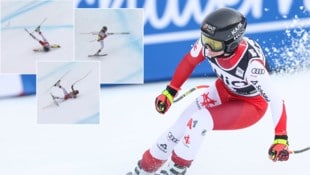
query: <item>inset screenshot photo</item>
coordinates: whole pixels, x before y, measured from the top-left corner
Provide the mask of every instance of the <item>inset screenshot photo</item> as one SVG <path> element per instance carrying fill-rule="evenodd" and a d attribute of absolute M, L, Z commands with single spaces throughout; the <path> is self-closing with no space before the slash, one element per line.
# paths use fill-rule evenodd
<path fill-rule="evenodd" d="M 143 36 L 144 34 L 143 9 L 139 8 L 134 9 L 75 9 L 75 47 L 76 45 L 75 54 L 77 60 L 85 60 L 100 61 L 101 69 L 101 83 L 106 84 L 140 84 L 144 83 L 144 51 Z"/>
<path fill-rule="evenodd" d="M 52 62 L 49 61 L 45 62 L 37 62 L 37 118 L 39 124 L 78 124 L 99 123 L 100 117 L 100 103 L 99 62 L 89 61 L 59 62 Z"/>
<path fill-rule="evenodd" d="M 67 0 L 47 1 L 35 0 L 31 1 L 13 0 L 1 0 L 1 67 L 0 69 L 1 73 L 35 74 L 36 70 L 36 61 L 53 60 L 57 60 L 66 61 L 73 60 L 74 56 L 74 36 L 73 31 L 74 15 L 73 2 Z"/>

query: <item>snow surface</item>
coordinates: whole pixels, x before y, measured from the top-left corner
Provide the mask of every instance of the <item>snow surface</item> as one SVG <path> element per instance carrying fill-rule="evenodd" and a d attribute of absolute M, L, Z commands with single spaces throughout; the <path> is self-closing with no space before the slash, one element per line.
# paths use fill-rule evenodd
<path fill-rule="evenodd" d="M 114 175 L 121 175 L 132 169 L 144 151 L 152 145 L 160 134 L 172 124 L 184 108 L 190 103 L 193 98 L 203 92 L 202 90 L 195 92 L 172 106 L 166 115 L 159 115 L 154 108 L 154 99 L 162 90 L 166 86 L 167 82 L 149 84 L 103 88 L 100 95 L 101 103 L 100 108 L 101 112 L 99 125 L 76 125 L 37 124 L 36 107 L 36 97 L 32 96 L 18 99 L 0 100 L 0 138 L 1 142 L 0 151 L 0 174 L 11 175 L 53 175 L 57 174 L 76 175 L 90 174 L 95 175 L 109 174 Z M 303 175 L 308 175 L 310 152 L 290 156 L 290 161 L 274 163 L 268 159 L 267 151 L 273 139 L 273 129 L 272 120 L 268 111 L 265 117 L 255 125 L 245 129 L 233 131 L 219 131 L 209 132 L 206 136 L 200 151 L 192 166 L 188 171 L 188 175 L 198 175 L 202 174 L 223 175 L 232 174 L 249 175 L 273 174 L 290 175 L 294 174 Z M 277 91 L 282 94 L 287 106 L 289 139 L 291 149 L 299 149 L 310 145 L 310 141 L 307 135 L 310 131 L 309 125 L 310 121 L 307 111 L 309 94 L 306 93 L 310 84 L 309 80 L 310 72 L 302 72 L 289 75 L 272 75 Z M 214 78 L 201 78 L 197 79 L 189 79 L 183 87 L 184 91 L 198 84 L 209 84 L 213 82 Z"/>

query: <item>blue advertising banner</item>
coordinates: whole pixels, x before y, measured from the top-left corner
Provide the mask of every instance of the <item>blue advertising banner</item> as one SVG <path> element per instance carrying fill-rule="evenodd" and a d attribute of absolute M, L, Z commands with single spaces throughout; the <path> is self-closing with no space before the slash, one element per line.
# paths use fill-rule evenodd
<path fill-rule="evenodd" d="M 145 82 L 164 80 L 169 80 L 173 73 L 179 61 L 187 51 L 189 51 L 194 42 L 200 37 L 200 23 L 207 14 L 220 7 L 229 7 L 237 9 L 247 17 L 248 21 L 248 25 L 246 35 L 260 43 L 266 55 L 269 66 L 273 71 L 277 71 L 302 65 L 304 66 L 309 65 L 309 34 L 310 20 L 309 16 L 310 8 L 310 0 L 276 0 L 272 1 L 266 0 L 233 0 L 170 0 L 164 1 L 150 0 L 77 0 L 75 5 L 79 8 L 144 8 L 144 41 L 145 45 L 144 52 Z M 194 71 L 192 76 L 214 76 L 208 64 L 202 64 Z"/>
<path fill-rule="evenodd" d="M 35 94 L 36 90 L 36 79 L 35 75 L 26 75 L 8 74 L 4 74 L 0 76 L 0 100 L 4 98 L 11 97 L 12 97 Z"/>

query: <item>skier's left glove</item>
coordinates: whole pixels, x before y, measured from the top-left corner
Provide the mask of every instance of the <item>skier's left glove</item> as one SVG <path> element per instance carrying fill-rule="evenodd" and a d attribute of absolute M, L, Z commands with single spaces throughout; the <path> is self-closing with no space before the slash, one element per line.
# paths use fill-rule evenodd
<path fill-rule="evenodd" d="M 288 140 L 288 136 L 286 135 L 276 135 L 273 143 L 270 147 L 268 152 L 269 156 L 270 159 L 275 162 L 278 161 L 287 161 L 289 158 L 289 152 L 288 145 L 289 147 Z"/>
<path fill-rule="evenodd" d="M 164 91 L 158 96 L 157 97 L 155 101 L 155 105 L 156 109 L 159 113 L 163 114 L 168 111 L 168 110 L 173 102 L 174 98 L 176 95 L 178 91 L 174 88 L 168 85 Z"/>

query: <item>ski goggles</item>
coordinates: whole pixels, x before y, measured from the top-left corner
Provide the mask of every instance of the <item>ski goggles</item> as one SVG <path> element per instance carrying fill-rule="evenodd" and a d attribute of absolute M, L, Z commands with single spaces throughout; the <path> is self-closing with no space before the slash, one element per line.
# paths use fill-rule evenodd
<path fill-rule="evenodd" d="M 203 34 L 201 34 L 201 42 L 204 47 L 207 47 L 208 45 L 208 49 L 209 47 L 212 51 L 217 52 L 224 50 L 224 43 L 220 41 L 215 40 L 208 37 Z"/>

